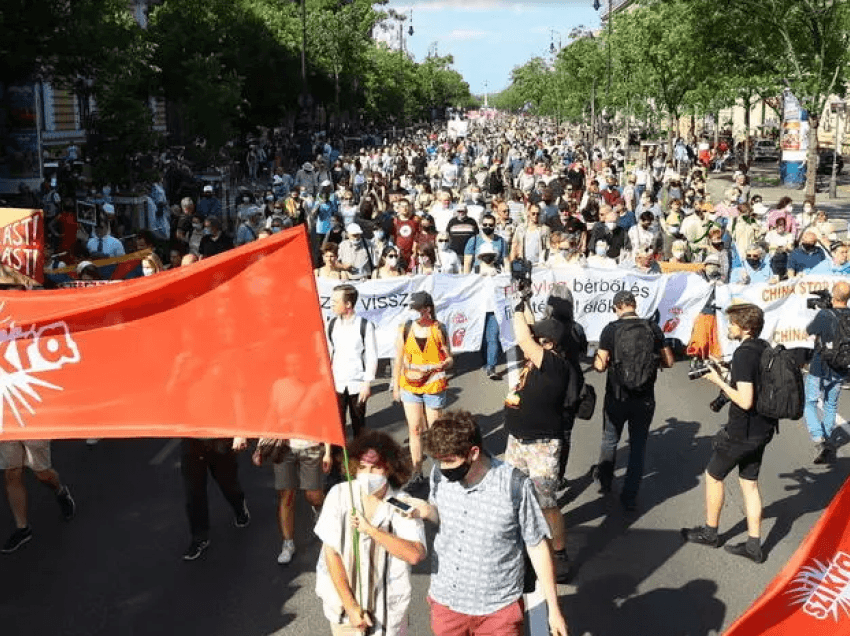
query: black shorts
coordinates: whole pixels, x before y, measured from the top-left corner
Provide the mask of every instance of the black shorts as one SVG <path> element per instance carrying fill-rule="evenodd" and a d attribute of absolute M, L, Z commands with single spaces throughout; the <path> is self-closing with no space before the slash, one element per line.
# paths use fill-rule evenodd
<path fill-rule="evenodd" d="M 750 481 L 757 481 L 765 448 L 772 438 L 772 431 L 767 437 L 753 440 L 743 440 L 731 438 L 725 429 L 721 428 L 715 436 L 712 444 L 714 451 L 709 461 L 706 472 L 715 479 L 721 481 L 737 466 L 740 478 Z"/>

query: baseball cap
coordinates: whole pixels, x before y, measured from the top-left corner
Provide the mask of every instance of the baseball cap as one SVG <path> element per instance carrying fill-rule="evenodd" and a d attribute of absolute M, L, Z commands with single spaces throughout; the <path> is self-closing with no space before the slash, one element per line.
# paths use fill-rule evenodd
<path fill-rule="evenodd" d="M 346 232 L 350 235 L 355 234 L 360 235 L 363 233 L 361 227 L 356 223 L 350 223 L 346 228 Z"/>
<path fill-rule="evenodd" d="M 203 192 L 208 192 L 212 193 L 213 191 L 213 186 L 211 185 L 205 185 L 203 189 Z"/>
<path fill-rule="evenodd" d="M 424 307 L 433 306 L 433 300 L 430 294 L 424 291 L 413 292 L 409 305 L 410 308 L 416 310 L 424 308 Z"/>
<path fill-rule="evenodd" d="M 479 256 L 488 254 L 495 255 L 497 254 L 497 252 L 493 245 L 491 241 L 484 241 L 478 251 Z"/>
<path fill-rule="evenodd" d="M 561 322 L 552 318 L 548 318 L 530 325 L 531 332 L 538 338 L 545 338 L 555 343 L 559 343 L 563 337 L 564 333 L 564 327 Z"/>
<path fill-rule="evenodd" d="M 309 162 L 305 162 L 302 166 L 302 169 L 308 172 L 314 171 L 313 170 L 313 164 Z"/>
<path fill-rule="evenodd" d="M 85 260 L 78 263 L 76 267 L 76 273 L 79 274 L 88 267 L 95 267 L 94 262 L 87 260 Z"/>
<path fill-rule="evenodd" d="M 632 293 L 628 291 L 623 290 L 618 292 L 614 295 L 613 302 L 614 306 L 627 305 L 635 306 L 637 305 L 635 297 Z"/>

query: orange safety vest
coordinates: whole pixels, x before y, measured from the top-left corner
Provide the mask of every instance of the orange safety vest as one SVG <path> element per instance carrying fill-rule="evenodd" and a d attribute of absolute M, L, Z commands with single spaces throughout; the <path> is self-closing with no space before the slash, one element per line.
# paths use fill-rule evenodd
<path fill-rule="evenodd" d="M 399 378 L 399 387 L 409 392 L 417 394 L 437 394 L 443 392 L 447 387 L 447 377 L 445 371 L 436 371 L 427 376 L 427 382 L 423 385 L 413 380 L 414 377 L 426 374 L 436 365 L 440 364 L 446 357 L 443 352 L 445 343 L 441 326 L 436 320 L 431 326 L 424 350 L 420 349 L 411 327 L 403 346 L 402 368 Z M 410 379 L 407 378 L 410 369 Z"/>

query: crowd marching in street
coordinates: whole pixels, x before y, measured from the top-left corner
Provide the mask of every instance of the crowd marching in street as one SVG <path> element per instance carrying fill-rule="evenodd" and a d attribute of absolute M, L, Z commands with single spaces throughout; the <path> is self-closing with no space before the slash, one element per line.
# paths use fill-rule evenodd
<path fill-rule="evenodd" d="M 523 633 L 523 594 L 536 586 L 548 603 L 550 633 L 567 636 L 567 621 L 559 608 L 557 586 L 573 578 L 559 493 L 563 493 L 573 423 L 593 401 L 581 364 L 588 361 L 588 342 L 573 317 L 570 294 L 550 296 L 545 317 L 534 317 L 522 284 L 512 300 L 512 325 L 522 363 L 503 405 L 508 442 L 500 459 L 484 450 L 480 425 L 469 411 L 445 409 L 455 359 L 446 326 L 438 320 L 433 298 L 422 290 L 410 295 L 411 318 L 398 325 L 392 360 L 379 360 L 375 324 L 356 313 L 359 281 L 435 273 L 522 276 L 536 268 L 588 267 L 661 274 L 663 263 L 689 269 L 711 283 L 768 284 L 812 273 L 847 276 L 850 270 L 845 228 L 812 201 L 766 201 L 749 183 L 747 165 L 739 165 L 720 201 L 709 197 L 706 181 L 724 167 L 725 148 L 696 156 L 681 139 L 668 157 L 661 147 L 632 160 L 617 141 L 608 148 L 581 139 L 577 131 L 532 119 L 501 117 L 471 122 L 465 137 L 436 126 L 346 154 L 332 138 L 317 134 L 311 155 L 291 167 L 251 152 L 246 162 L 251 181 L 239 190 L 233 224 L 211 184 L 192 197 L 155 183 L 145 202 L 145 226 L 128 246 L 116 237 L 130 234 L 131 221 L 117 213 L 107 190 L 98 194 L 96 223 L 84 238 L 75 217 L 75 204 L 45 187 L 44 209 L 49 230 L 46 268 L 75 265 L 80 279 L 100 277 L 94 261 L 140 249 L 154 250 L 142 263 L 145 276 L 194 263 L 295 226 L 307 227 L 315 276 L 336 281 L 326 333 L 339 409 L 349 442 L 346 454 L 329 444 L 300 439 L 260 440 L 252 456 L 256 466 L 273 464 L 281 545 L 276 561 L 285 567 L 297 552 L 295 524 L 309 524 L 322 544 L 315 587 L 332 634 L 406 634 L 412 565 L 433 558 L 429 595 L 432 631 L 439 636 Z M 727 365 L 709 364 L 703 379 L 718 386 L 731 404 L 705 471 L 706 519 L 681 531 L 685 541 L 717 548 L 725 478 L 736 468 L 745 503 L 747 539 L 724 549 L 757 564 L 764 561 L 758 479 L 762 458 L 776 431 L 777 420 L 759 409 L 764 313 L 756 304 L 735 304 L 728 308 L 729 340 L 739 344 Z M 594 476 L 602 494 L 614 490 L 617 447 L 625 427 L 629 435 L 629 457 L 618 499 L 627 513 L 639 509 L 646 443 L 654 414 L 657 370 L 673 366 L 681 343 L 669 341 L 657 323 L 638 316 L 635 295 L 621 290 L 612 298 L 616 318 L 603 329 L 589 367 L 608 376 L 598 410 L 604 427 Z M 836 410 L 850 364 L 850 284 L 840 281 L 806 330 L 816 345 L 806 361 L 804 418 L 818 465 L 835 460 Z M 183 439 L 181 462 L 190 540 L 182 559 L 199 560 L 210 546 L 207 480 L 211 474 L 232 507 L 236 526 L 247 527 L 252 519 L 238 475 L 237 453 L 249 447 L 248 439 Z M 35 537 L 28 521 L 24 466 L 53 491 L 65 520 L 74 519 L 76 505 L 67 486 L 51 467 L 50 442 L 0 442 L 0 462 L 16 528 L 1 550 L 11 554 Z M 370 426 L 367 406 L 375 379 L 387 372 L 393 397 L 403 407 L 409 446 Z M 504 357 L 495 316 L 488 312 L 481 345 L 482 382 L 499 379 Z M 307 520 L 294 515 L 299 490 L 314 513 Z M 429 556 L 426 523 L 437 532 Z"/>

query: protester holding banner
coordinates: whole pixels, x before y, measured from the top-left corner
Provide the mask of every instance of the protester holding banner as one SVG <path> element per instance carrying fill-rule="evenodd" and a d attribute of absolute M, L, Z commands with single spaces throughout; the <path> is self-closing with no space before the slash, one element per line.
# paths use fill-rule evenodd
<path fill-rule="evenodd" d="M 724 479 L 737 466 L 745 508 L 748 536 L 746 542 L 724 545 L 726 551 L 758 563 L 764 560 L 761 544 L 761 528 L 762 506 L 758 483 L 758 478 L 765 449 L 774 435 L 778 422 L 759 413 L 756 408 L 756 398 L 759 392 L 761 355 L 768 344 L 759 338 L 764 325 L 764 314 L 760 307 L 744 303 L 730 306 L 727 310 L 729 323 L 728 339 L 740 342 L 732 357 L 728 382 L 722 377 L 714 365 L 704 377 L 717 386 L 730 402 L 727 424 L 717 432 L 713 445 L 714 450 L 705 472 L 706 488 L 706 520 L 704 525 L 680 530 L 685 541 L 717 548 L 720 544 L 718 529 L 724 498 Z"/>
<path fill-rule="evenodd" d="M 410 449 L 413 466 L 413 475 L 407 488 L 416 492 L 428 483 L 422 472 L 423 455 L 420 440 L 421 432 L 429 427 L 439 416 L 446 403 L 447 376 L 446 371 L 454 364 L 446 326 L 436 320 L 436 312 L 432 296 L 422 290 L 411 295 L 410 309 L 419 313 L 417 320 L 409 320 L 399 326 L 391 385 L 394 400 L 402 402 L 409 431 Z"/>
<path fill-rule="evenodd" d="M 408 478 L 410 469 L 398 444 L 387 433 L 370 431 L 351 443 L 348 453 L 350 473 L 354 480 L 335 485 L 328 493 L 314 531 L 323 544 L 316 571 L 316 592 L 322 601 L 324 614 L 330 623 L 332 636 L 349 636 L 366 633 L 378 636 L 404 636 L 407 632 L 407 614 L 412 592 L 409 567 L 425 559 L 427 544 L 422 521 L 404 514 L 393 502 L 404 497 L 399 488 Z"/>

